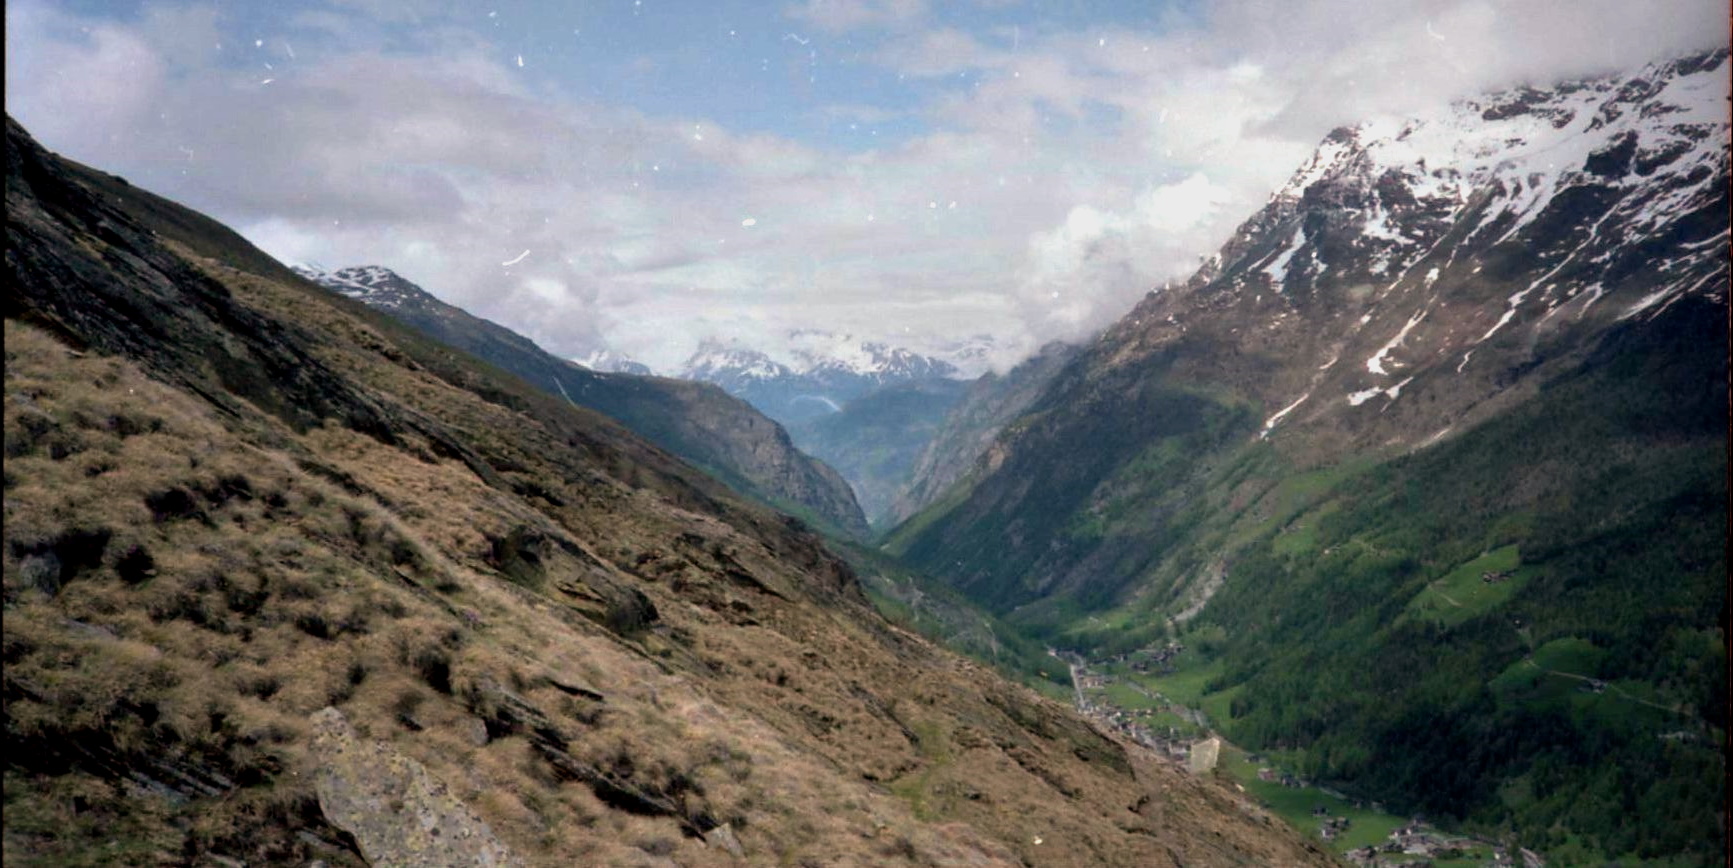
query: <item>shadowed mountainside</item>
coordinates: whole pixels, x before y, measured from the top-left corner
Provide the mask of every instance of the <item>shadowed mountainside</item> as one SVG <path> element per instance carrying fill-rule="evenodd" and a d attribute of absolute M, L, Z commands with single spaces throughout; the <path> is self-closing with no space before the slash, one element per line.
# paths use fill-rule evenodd
<path fill-rule="evenodd" d="M 968 486 L 956 484 L 977 471 L 977 463 L 987 452 L 1006 424 L 1021 416 L 1038 397 L 1051 379 L 1076 352 L 1074 346 L 1056 342 L 1043 347 L 1037 354 L 1002 374 L 989 373 L 970 383 L 967 391 L 949 411 L 918 455 L 906 481 L 891 504 L 886 520 L 893 526 L 917 514 L 949 492 L 954 498 Z"/>
<path fill-rule="evenodd" d="M 839 411 L 791 423 L 790 436 L 807 453 L 821 457 L 851 482 L 868 520 L 876 527 L 884 524 L 894 496 L 908 483 L 918 457 L 934 436 L 948 413 L 967 391 L 966 382 L 935 378 L 890 384 L 850 400 Z"/>

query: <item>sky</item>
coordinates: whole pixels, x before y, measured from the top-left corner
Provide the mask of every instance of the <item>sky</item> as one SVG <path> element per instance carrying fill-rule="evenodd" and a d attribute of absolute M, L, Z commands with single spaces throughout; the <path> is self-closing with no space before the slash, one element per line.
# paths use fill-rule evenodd
<path fill-rule="evenodd" d="M 1015 0 L 607 0 L 549 3 L 442 0 L 310 0 L 306 2 L 6 1 L 6 109 L 47 147 L 216 216 L 281 260 L 327 267 L 384 264 L 446 300 L 575 358 L 606 348 L 672 372 L 705 339 L 739 342 L 778 354 L 793 329 L 823 329 L 933 353 L 987 335 L 1000 368 L 1050 340 L 1081 340 L 1126 312 L 1144 293 L 1187 277 L 1284 181 L 1331 129 L 1379 114 L 1412 114 L 1485 89 L 1611 72 L 1728 40 L 1723 0 L 1158 0 L 1107 2 Z"/>

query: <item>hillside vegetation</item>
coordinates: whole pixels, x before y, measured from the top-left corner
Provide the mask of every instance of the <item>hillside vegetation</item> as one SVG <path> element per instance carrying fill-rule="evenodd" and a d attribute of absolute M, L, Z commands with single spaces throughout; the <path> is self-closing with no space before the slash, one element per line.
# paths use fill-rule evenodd
<path fill-rule="evenodd" d="M 1200 707 L 1230 739 L 1357 796 L 1510 840 L 1574 865 L 1614 860 L 1707 865 L 1725 860 L 1728 316 L 1727 53 L 1721 49 L 1586 81 L 1473 96 L 1417 117 L 1340 128 L 1187 284 L 1152 293 L 1067 363 L 996 439 L 972 473 L 888 535 L 887 548 L 1038 640 L 1100 660 L 1178 640 L 1188 651 L 1160 687 Z"/>
<path fill-rule="evenodd" d="M 717 865 L 1329 864 L 1329 858 L 1227 788 L 1108 738 L 1070 710 L 891 626 L 873 614 L 854 576 L 799 522 L 750 503 L 615 424 L 301 281 L 213 221 L 44 151 L 9 121 L 5 400 L 5 859 L 20 864 L 422 864 L 447 858 L 476 864 Z"/>

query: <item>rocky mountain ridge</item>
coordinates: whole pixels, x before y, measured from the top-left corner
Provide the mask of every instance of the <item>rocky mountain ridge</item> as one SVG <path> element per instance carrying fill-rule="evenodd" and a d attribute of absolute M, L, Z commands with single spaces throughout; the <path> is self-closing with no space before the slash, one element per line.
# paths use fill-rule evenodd
<path fill-rule="evenodd" d="M 1343 446 L 1360 449 L 1395 436 L 1411 446 L 1440 435 L 1512 386 L 1511 370 L 1544 364 L 1546 345 L 1568 346 L 1619 321 L 1653 314 L 1681 297 L 1697 294 L 1719 303 L 1726 298 L 1725 228 L 1727 96 L 1726 52 L 1714 52 L 1543 90 L 1529 86 L 1460 101 L 1431 116 L 1377 120 L 1331 132 L 1313 156 L 1184 288 L 1151 296 L 1104 336 L 1101 343 L 1150 347 L 1175 340 L 1192 327 L 1185 314 L 1234 317 L 1229 333 L 1262 356 L 1285 359 L 1280 375 L 1255 392 L 1268 409 L 1265 430 L 1346 415 L 1329 426 L 1361 432 Z M 1444 400 L 1448 406 L 1425 414 L 1407 414 L 1396 404 L 1405 392 L 1420 401 Z M 1370 415 L 1416 424 L 1435 418 L 1437 428 L 1397 432 Z"/>
<path fill-rule="evenodd" d="M 680 378 L 713 383 L 787 425 L 838 411 L 843 405 L 879 387 L 915 381 L 958 378 L 960 370 L 949 362 L 879 342 L 862 341 L 846 335 L 808 330 L 791 333 L 785 362 L 766 352 L 737 342 L 705 341 L 681 368 Z"/>
<path fill-rule="evenodd" d="M 1309 775 L 1404 808 L 1522 833 L 1538 849 L 1588 863 L 1664 853 L 1712 863 L 1725 857 L 1726 837 L 1702 833 L 1725 803 L 1715 745 L 1725 740 L 1725 557 L 1710 540 L 1725 529 L 1729 196 L 1728 52 L 1721 48 L 1599 78 L 1483 94 L 1418 117 L 1339 129 L 1189 282 L 1150 295 L 1067 363 L 996 439 L 972 475 L 892 534 L 889 549 L 1049 644 L 1112 655 L 1183 636 L 1215 723 L 1246 747 L 1304 751 Z M 1621 695 L 1570 698 L 1562 684 L 1619 683 Z"/>
<path fill-rule="evenodd" d="M 706 384 L 622 373 L 600 373 L 545 352 L 525 337 L 446 303 L 381 265 L 327 271 L 298 267 L 295 273 L 335 292 L 380 310 L 445 343 L 474 354 L 559 397 L 613 417 L 657 445 L 714 474 L 741 492 L 820 522 L 846 535 L 864 535 L 868 526 L 848 485 L 833 469 L 796 449 L 783 428 L 744 402 Z"/>

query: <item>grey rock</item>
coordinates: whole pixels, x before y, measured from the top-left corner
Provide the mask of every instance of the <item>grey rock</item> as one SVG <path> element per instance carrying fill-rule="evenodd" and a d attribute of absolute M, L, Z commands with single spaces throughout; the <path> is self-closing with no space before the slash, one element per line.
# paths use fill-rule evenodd
<path fill-rule="evenodd" d="M 311 716 L 314 730 L 310 752 L 315 764 L 315 788 L 321 809 L 329 821 L 353 835 L 368 863 L 375 865 L 456 866 L 520 866 L 525 864 L 494 835 L 489 827 L 418 762 L 386 743 L 361 739 L 340 711 L 329 706 Z"/>
<path fill-rule="evenodd" d="M 460 723 L 466 740 L 475 747 L 483 747 L 490 741 L 485 722 L 475 716 L 465 716 Z"/>
<path fill-rule="evenodd" d="M 737 858 L 745 858 L 744 849 L 732 829 L 730 824 L 722 824 L 705 833 L 703 837 L 707 844 L 725 851 Z"/>

